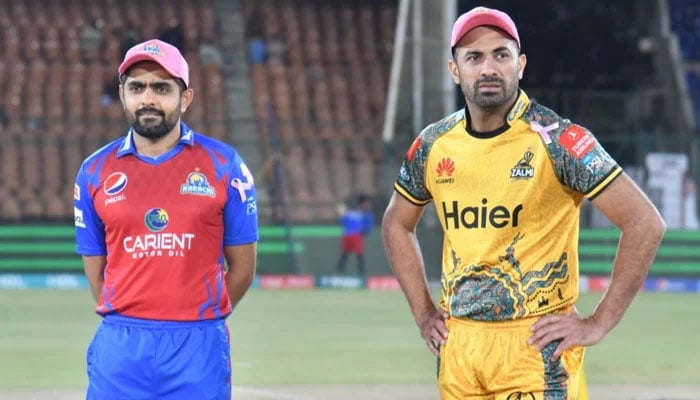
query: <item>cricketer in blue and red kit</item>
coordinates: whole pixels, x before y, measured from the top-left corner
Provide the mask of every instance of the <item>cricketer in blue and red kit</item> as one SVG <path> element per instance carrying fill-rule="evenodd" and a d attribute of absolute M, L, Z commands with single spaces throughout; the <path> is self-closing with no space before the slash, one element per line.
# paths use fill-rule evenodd
<path fill-rule="evenodd" d="M 179 119 L 192 100 L 187 63 L 176 48 L 157 39 L 133 46 L 120 66 L 120 96 L 131 127 L 126 135 L 99 149 L 84 161 L 77 175 L 74 196 L 77 253 L 82 255 L 86 274 L 97 303 L 96 312 L 103 317 L 87 350 L 88 399 L 231 399 L 231 369 L 229 336 L 225 320 L 250 286 L 255 272 L 256 244 L 259 238 L 256 197 L 252 174 L 241 157 L 232 146 L 194 131 Z"/>

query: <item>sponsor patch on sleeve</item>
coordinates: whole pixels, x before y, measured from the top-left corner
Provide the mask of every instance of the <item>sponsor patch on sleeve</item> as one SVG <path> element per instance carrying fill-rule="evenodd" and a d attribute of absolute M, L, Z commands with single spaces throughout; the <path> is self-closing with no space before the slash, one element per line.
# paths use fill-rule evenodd
<path fill-rule="evenodd" d="M 414 158 L 416 152 L 419 148 L 421 144 L 421 140 L 419 136 L 414 139 L 414 140 L 412 144 L 408 150 L 406 155 L 406 159 L 410 161 Z"/>
<path fill-rule="evenodd" d="M 563 132 L 559 138 L 559 143 L 571 153 L 575 158 L 580 159 L 588 153 L 595 145 L 595 138 L 582 127 L 578 125 L 572 125 Z"/>
<path fill-rule="evenodd" d="M 74 184 L 74 200 L 80 201 L 80 187 L 78 184 Z"/>
<path fill-rule="evenodd" d="M 75 226 L 81 228 L 86 228 L 83 217 L 83 212 L 80 208 L 74 207 L 74 218 Z"/>

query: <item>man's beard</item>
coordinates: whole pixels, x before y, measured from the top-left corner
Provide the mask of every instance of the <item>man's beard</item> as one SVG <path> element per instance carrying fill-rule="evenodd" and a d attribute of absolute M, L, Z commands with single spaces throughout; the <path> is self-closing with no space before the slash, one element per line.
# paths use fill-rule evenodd
<path fill-rule="evenodd" d="M 163 137 L 169 133 L 175 126 L 179 120 L 180 114 L 177 110 L 168 116 L 160 110 L 153 108 L 144 108 L 132 113 L 127 113 L 127 121 L 136 133 L 144 137 L 151 139 L 158 139 Z M 141 120 L 145 113 L 152 113 L 158 115 L 149 115 L 145 118 L 160 118 L 160 122 L 158 124 L 152 123 L 142 123 Z"/>
<path fill-rule="evenodd" d="M 462 85 L 462 90 L 468 100 L 480 108 L 489 109 L 497 108 L 505 104 L 518 90 L 517 82 L 516 80 L 514 85 L 508 86 L 505 81 L 497 78 L 484 78 L 476 81 L 472 88 L 464 87 L 467 85 Z M 481 93 L 478 86 L 485 83 L 499 83 L 500 90 L 496 92 L 490 92 L 487 94 Z"/>

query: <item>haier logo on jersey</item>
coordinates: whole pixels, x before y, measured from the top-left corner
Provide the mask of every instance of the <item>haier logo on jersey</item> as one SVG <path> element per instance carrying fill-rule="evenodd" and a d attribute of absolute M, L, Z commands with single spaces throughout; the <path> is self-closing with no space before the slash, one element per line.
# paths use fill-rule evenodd
<path fill-rule="evenodd" d="M 160 208 L 153 208 L 148 211 L 145 215 L 144 220 L 146 226 L 150 231 L 155 232 L 159 232 L 163 230 L 168 225 L 169 221 L 169 217 L 167 213 L 164 209 Z"/>
<path fill-rule="evenodd" d="M 144 224 L 153 233 L 149 234 L 125 237 L 123 241 L 123 248 L 134 259 L 153 257 L 183 257 L 187 251 L 191 250 L 193 241 L 195 237 L 195 233 L 170 233 L 162 232 L 169 224 L 170 218 L 167 212 L 161 208 L 154 208 L 147 211 L 144 217 Z"/>
<path fill-rule="evenodd" d="M 105 180 L 103 184 L 103 192 L 109 197 L 105 199 L 105 205 L 112 204 L 126 199 L 125 195 L 120 193 L 124 190 L 127 185 L 128 181 L 127 175 L 121 172 L 115 172 L 108 176 Z"/>
<path fill-rule="evenodd" d="M 436 172 L 438 179 L 436 179 L 436 184 L 453 183 L 454 181 L 453 175 L 455 171 L 455 166 L 453 160 L 449 158 L 444 158 L 437 164 Z"/>
<path fill-rule="evenodd" d="M 524 154 L 523 158 L 519 160 L 516 164 L 511 170 L 511 178 L 516 179 L 529 179 L 534 177 L 534 169 L 531 165 L 531 162 L 534 156 L 534 154 L 528 149 Z"/>
<path fill-rule="evenodd" d="M 444 218 L 444 224 L 446 229 L 456 229 L 465 228 L 469 229 L 490 227 L 501 228 L 508 226 L 517 227 L 519 223 L 519 216 L 523 208 L 523 204 L 518 204 L 511 210 L 507 207 L 503 205 L 490 206 L 487 199 L 483 198 L 481 202 L 481 206 L 468 206 L 462 207 L 457 200 L 449 203 L 442 202 L 442 207 Z"/>
<path fill-rule="evenodd" d="M 193 195 L 214 197 L 216 196 L 215 189 L 211 187 L 206 176 L 199 172 L 193 172 L 188 175 L 185 183 L 181 185 L 180 192 L 182 194 L 188 194 Z"/>

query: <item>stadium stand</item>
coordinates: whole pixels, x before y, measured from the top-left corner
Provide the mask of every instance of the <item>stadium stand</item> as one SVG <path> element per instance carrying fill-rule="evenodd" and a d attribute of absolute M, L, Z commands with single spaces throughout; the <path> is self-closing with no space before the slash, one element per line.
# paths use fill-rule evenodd
<path fill-rule="evenodd" d="M 694 102 L 694 112 L 696 117 L 696 121 L 700 121 L 700 3 L 693 0 L 669 0 L 669 4 L 671 19 L 671 28 L 676 34 L 680 44 L 682 55 L 687 67 L 686 78 L 689 92 Z"/>
<path fill-rule="evenodd" d="M 0 143 L 0 221 L 70 220 L 72 183 L 81 159 L 98 147 L 124 133 L 125 121 L 116 91 L 115 70 L 124 51 L 138 39 L 166 34 L 178 42 L 190 62 L 192 84 L 197 99 L 184 117 L 193 128 L 237 145 L 239 140 L 255 141 L 262 159 L 254 173 L 263 191 L 259 196 L 266 199 L 263 222 L 280 222 L 287 216 L 297 223 L 322 223 L 335 221 L 335 206 L 355 193 L 381 194 L 378 179 L 384 150 L 381 138 L 398 5 L 397 0 L 362 0 L 340 3 L 329 0 L 242 0 L 222 1 L 156 0 L 145 2 L 134 0 L 0 0 L 5 12 L 0 13 L 0 121 L 3 139 Z M 535 98 L 597 131 L 606 145 L 619 154 L 631 147 L 625 134 L 631 126 L 623 97 L 611 97 L 606 91 L 613 89 L 626 94 L 640 86 L 654 84 L 655 74 L 649 56 L 636 48 L 644 23 L 628 24 L 629 19 L 643 21 L 648 0 L 637 2 L 547 2 L 532 19 L 531 3 L 493 0 L 488 3 L 520 16 L 520 28 L 531 63 L 522 83 Z M 695 0 L 668 0 L 672 27 L 678 35 L 688 67 L 687 84 L 695 100 L 695 115 L 700 115 L 700 7 Z M 239 14 L 243 39 L 238 48 L 257 41 L 266 53 L 263 59 L 248 58 L 248 51 L 225 46 L 231 41 L 220 21 L 239 21 L 225 14 Z M 253 133 L 242 135 L 232 129 L 232 107 L 245 108 L 234 100 L 236 95 L 250 97 L 250 118 L 255 119 Z M 224 61 L 199 61 L 203 42 L 221 49 Z M 242 71 L 248 87 L 229 84 L 228 77 Z M 270 165 L 279 160 L 281 169 L 276 175 Z M 286 200 L 290 214 L 285 215 L 281 198 Z M 585 62 L 573 63 L 581 53 L 586 55 Z M 623 142 L 610 143 L 615 135 Z M 234 66 L 244 61 L 245 69 Z"/>
<path fill-rule="evenodd" d="M 335 206 L 357 191 L 372 195 L 377 192 L 377 167 L 381 160 L 381 122 L 384 116 L 385 96 L 397 6 L 396 1 L 361 1 L 342 3 L 319 0 L 305 0 L 280 2 L 269 0 L 242 0 L 241 4 L 246 23 L 246 36 L 249 42 L 262 39 L 266 45 L 266 60 L 251 65 L 255 109 L 266 154 L 271 155 L 276 150 L 271 147 L 277 136 L 286 172 L 285 198 L 289 199 L 294 222 L 333 221 L 336 217 Z"/>
<path fill-rule="evenodd" d="M 193 86 L 197 87 L 198 97 L 187 118 L 191 126 L 219 138 L 226 137 L 223 110 L 224 95 L 220 68 L 215 64 L 200 65 L 197 51 L 202 39 L 216 37 L 215 0 L 191 2 L 183 0 L 165 1 L 108 0 L 96 2 L 85 0 L 48 0 L 44 1 L 2 0 L 3 11 L 0 15 L 0 87 L 5 95 L 0 100 L 0 123 L 3 139 L 0 147 L 0 220 L 15 221 L 46 220 L 66 220 L 72 218 L 72 183 L 82 158 L 109 140 L 124 134 L 125 120 L 116 93 L 116 68 L 124 52 L 135 39 L 158 36 L 179 22 L 183 38 L 182 46 L 190 62 Z"/>
<path fill-rule="evenodd" d="M 258 140 L 267 161 L 273 159 L 272 134 L 280 145 L 285 192 L 295 222 L 319 222 L 335 220 L 335 205 L 358 190 L 372 194 L 376 189 L 376 167 L 380 160 L 380 131 L 396 13 L 396 1 L 361 1 L 343 4 L 319 0 L 284 1 L 242 1 L 223 7 L 220 1 L 156 0 L 142 3 L 136 0 L 28 0 L 1 0 L 4 11 L 0 16 L 0 85 L 4 95 L 0 100 L 0 124 L 4 133 L 0 149 L 0 221 L 67 220 L 72 218 L 71 196 L 73 179 L 82 159 L 101 145 L 122 135 L 126 127 L 116 88 L 116 68 L 125 50 L 142 38 L 161 36 L 177 42 L 190 62 L 191 85 L 195 88 L 197 98 L 184 117 L 190 126 L 209 135 L 233 142 L 227 103 L 230 94 L 220 56 L 200 62 L 202 43 L 221 47 L 218 11 L 243 13 L 247 35 L 258 31 L 265 39 L 269 56 L 263 64 L 250 64 Z M 266 188 L 279 187 L 271 173 L 263 173 Z M 272 218 L 282 220 L 281 207 Z"/>

